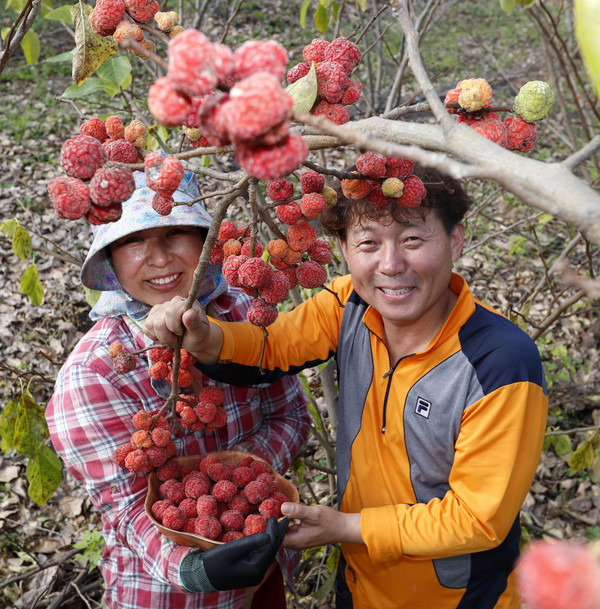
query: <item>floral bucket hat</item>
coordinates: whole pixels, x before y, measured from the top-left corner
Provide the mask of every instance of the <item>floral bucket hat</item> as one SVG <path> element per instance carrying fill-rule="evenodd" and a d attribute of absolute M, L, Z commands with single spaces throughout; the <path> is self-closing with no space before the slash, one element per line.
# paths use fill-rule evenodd
<path fill-rule="evenodd" d="M 131 198 L 123 203 L 122 217 L 116 222 L 93 226 L 94 238 L 81 270 L 81 280 L 83 285 L 93 290 L 104 291 L 121 290 L 122 288 L 115 273 L 109 253 L 108 246 L 125 236 L 145 229 L 168 226 L 194 226 L 206 229 L 210 227 L 212 219 L 201 203 L 174 206 L 170 214 L 166 216 L 159 215 L 152 207 L 152 202 L 155 192 L 146 185 L 145 173 L 137 171 L 134 176 L 136 188 Z M 177 191 L 172 194 L 175 202 L 188 203 L 200 196 L 194 172 L 185 172 Z"/>

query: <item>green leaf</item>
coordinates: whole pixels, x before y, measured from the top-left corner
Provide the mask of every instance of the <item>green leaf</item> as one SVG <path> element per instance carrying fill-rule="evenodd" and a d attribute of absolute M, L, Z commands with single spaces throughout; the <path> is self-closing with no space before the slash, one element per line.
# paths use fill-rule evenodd
<path fill-rule="evenodd" d="M 18 411 L 14 426 L 13 439 L 13 446 L 19 452 L 30 459 L 34 459 L 38 453 L 41 447 L 49 437 L 49 432 L 45 417 L 45 412 L 43 408 L 36 403 L 28 389 L 24 390 L 19 398 Z"/>
<path fill-rule="evenodd" d="M 328 10 L 320 2 L 315 12 L 314 19 L 315 24 L 318 31 L 322 33 L 327 32 L 329 24 L 329 17 Z"/>
<path fill-rule="evenodd" d="M 104 81 L 111 84 L 116 90 L 118 92 L 123 85 L 127 78 L 131 75 L 132 67 L 128 57 L 124 55 L 118 55 L 120 56 L 113 57 L 97 69 L 96 73 L 99 78 Z"/>
<path fill-rule="evenodd" d="M 73 23 L 71 12 L 71 7 L 68 5 L 63 5 L 49 12 L 45 15 L 45 19 L 62 21 L 69 24 Z"/>
<path fill-rule="evenodd" d="M 585 66 L 597 96 L 600 98 L 600 0 L 574 0 L 575 34 Z"/>
<path fill-rule="evenodd" d="M 514 8 L 516 4 L 515 0 L 499 0 L 500 6 L 503 11 L 508 14 L 510 14 Z"/>
<path fill-rule="evenodd" d="M 12 238 L 14 235 L 16 229 L 20 224 L 19 220 L 15 219 L 5 220 L 0 226 L 0 229 L 7 237 Z"/>
<path fill-rule="evenodd" d="M 572 472 L 575 473 L 586 468 L 592 464 L 594 459 L 594 450 L 591 442 L 586 441 L 572 453 L 568 460 L 568 464 Z"/>
<path fill-rule="evenodd" d="M 29 257 L 32 251 L 32 242 L 29 234 L 26 229 L 24 229 L 20 223 L 15 228 L 12 240 L 13 251 L 20 259 L 25 260 Z"/>
<path fill-rule="evenodd" d="M 73 49 L 71 50 L 52 57 L 46 58 L 44 61 L 48 63 L 71 62 L 73 58 L 75 50 Z"/>
<path fill-rule="evenodd" d="M 21 46 L 26 60 L 29 65 L 35 65 L 39 58 L 41 50 L 41 46 L 39 38 L 33 29 L 29 29 L 25 34 L 21 42 Z"/>
<path fill-rule="evenodd" d="M 7 453 L 14 448 L 14 430 L 19 408 L 19 401 L 15 398 L 7 404 L 0 415 L 0 436 L 2 439 L 0 446 L 3 452 Z"/>
<path fill-rule="evenodd" d="M 27 295 L 32 303 L 36 306 L 41 305 L 44 296 L 42 283 L 41 283 L 36 265 L 33 262 L 24 272 L 21 279 L 21 292 Z"/>
<path fill-rule="evenodd" d="M 299 111 L 309 113 L 313 106 L 317 97 L 318 91 L 318 85 L 316 67 L 314 60 L 308 73 L 287 87 L 286 91 L 294 100 L 294 104 L 293 109 Z"/>
<path fill-rule="evenodd" d="M 339 551 L 337 547 L 333 546 L 331 552 L 327 559 L 326 564 L 328 569 L 330 573 L 335 571 L 338 563 L 339 555 Z"/>
<path fill-rule="evenodd" d="M 90 77 L 79 86 L 76 84 L 69 86 L 62 95 L 63 98 L 68 99 L 74 99 L 79 98 L 104 90 L 104 88 L 100 79 L 95 77 Z"/>
<path fill-rule="evenodd" d="M 563 456 L 570 453 L 573 449 L 570 437 L 566 434 L 562 434 L 553 437 L 552 443 L 555 451 L 558 456 Z"/>
<path fill-rule="evenodd" d="M 0 29 L 0 36 L 4 41 L 9 31 L 10 33 L 11 28 L 7 27 L 5 27 Z"/>
<path fill-rule="evenodd" d="M 100 297 L 102 292 L 90 289 L 84 286 L 84 290 L 86 301 L 92 309 L 98 301 Z"/>
<path fill-rule="evenodd" d="M 311 0 L 304 0 L 300 8 L 300 25 L 302 29 L 306 29 L 306 17 L 308 8 L 310 4 Z"/>
<path fill-rule="evenodd" d="M 323 600 L 332 592 L 337 574 L 337 571 L 333 570 L 335 571 L 331 572 L 321 587 L 313 593 L 313 598 L 317 600 Z"/>
<path fill-rule="evenodd" d="M 62 477 L 62 463 L 58 456 L 47 446 L 43 445 L 34 459 L 29 461 L 27 465 L 26 472 L 27 478 L 29 482 L 28 495 L 37 505 L 44 506 L 54 493 L 60 484 Z"/>

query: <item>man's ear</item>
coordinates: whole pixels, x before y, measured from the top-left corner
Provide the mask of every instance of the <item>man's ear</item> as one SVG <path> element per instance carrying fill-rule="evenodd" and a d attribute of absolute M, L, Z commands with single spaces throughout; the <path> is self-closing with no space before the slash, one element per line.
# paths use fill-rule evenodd
<path fill-rule="evenodd" d="M 459 259 L 462 253 L 463 245 L 464 245 L 465 227 L 464 223 L 460 222 L 453 227 L 450 235 L 452 254 L 452 263 Z"/>
<path fill-rule="evenodd" d="M 347 264 L 346 245 L 346 241 L 340 238 L 338 238 L 340 249 L 343 255 L 346 262 Z"/>

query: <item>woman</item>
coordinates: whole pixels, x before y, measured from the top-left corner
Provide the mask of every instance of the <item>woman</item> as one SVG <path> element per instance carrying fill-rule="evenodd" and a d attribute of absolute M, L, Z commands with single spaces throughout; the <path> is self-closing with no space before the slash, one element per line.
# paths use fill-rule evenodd
<path fill-rule="evenodd" d="M 140 329 L 150 308 L 178 296 L 187 298 L 211 217 L 200 204 L 175 206 L 169 216 L 160 216 L 150 207 L 154 192 L 145 186 L 145 174 L 137 172 L 135 193 L 124 205 L 121 220 L 95 227 L 94 239 L 81 271 L 82 285 L 103 292 L 89 315 L 96 323 L 79 342 L 58 375 L 54 394 L 45 412 L 54 447 L 73 476 L 84 484 L 95 506 L 101 511 L 106 548 L 98 565 L 106 582 L 103 603 L 108 609 L 211 608 L 246 608 L 254 591 L 238 588 L 259 583 L 278 548 L 283 531 L 271 521 L 268 532 L 216 547 L 202 554 L 174 544 L 159 533 L 147 516 L 144 507 L 148 480 L 116 465 L 111 456 L 116 448 L 128 442 L 135 430 L 131 418 L 141 409 L 155 413 L 163 404 L 171 389 L 167 382 L 150 379 L 146 354 L 137 355 L 137 368 L 123 375 L 115 374 L 107 348 L 117 340 L 129 351 L 138 351 L 152 344 Z M 295 377 L 270 384 L 240 387 L 217 383 L 223 392 L 228 424 L 214 431 L 186 432 L 173 438 L 179 455 L 193 455 L 220 450 L 244 450 L 264 458 L 280 473 L 286 471 L 308 436 L 309 422 L 305 398 Z M 251 299 L 226 283 L 217 266 L 210 266 L 200 290 L 198 301 L 216 318 L 232 321 L 243 320 Z M 252 606 L 286 607 L 280 568 L 276 568 L 255 594 Z M 184 204 L 199 196 L 194 174 L 187 171 L 173 199 Z M 294 554 L 281 552 L 276 556 L 290 586 Z M 194 369 L 194 394 L 213 382 Z M 254 568 L 257 581 L 239 576 L 236 565 L 242 573 Z"/>

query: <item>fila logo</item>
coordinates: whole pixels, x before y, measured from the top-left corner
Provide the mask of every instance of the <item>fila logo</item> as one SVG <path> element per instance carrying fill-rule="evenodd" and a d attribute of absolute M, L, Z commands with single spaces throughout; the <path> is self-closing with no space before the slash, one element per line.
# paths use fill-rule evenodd
<path fill-rule="evenodd" d="M 429 417 L 430 410 L 432 403 L 424 398 L 418 397 L 415 409 L 415 413 L 425 418 Z"/>

